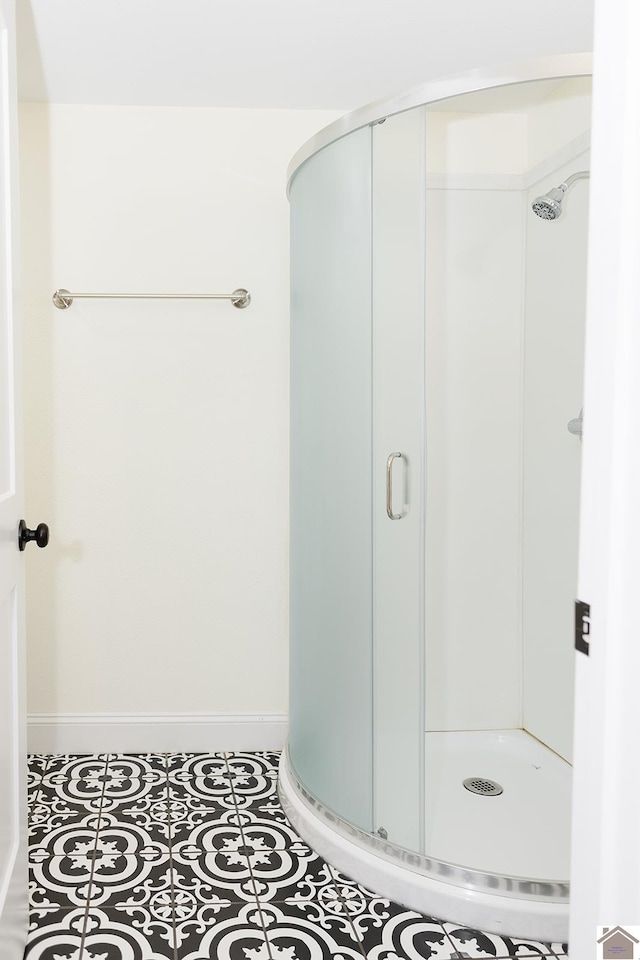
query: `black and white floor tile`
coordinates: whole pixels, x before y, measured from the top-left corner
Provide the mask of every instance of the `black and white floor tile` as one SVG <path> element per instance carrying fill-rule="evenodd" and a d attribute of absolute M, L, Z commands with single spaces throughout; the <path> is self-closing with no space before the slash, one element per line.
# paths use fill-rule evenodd
<path fill-rule="evenodd" d="M 410 911 L 375 894 L 328 865 L 296 833 L 286 819 L 277 795 L 278 753 L 257 753 L 33 756 L 29 758 L 30 932 L 24 960 L 293 960 L 453 960 L 566 958 L 566 944 L 541 944 L 484 933 Z"/>

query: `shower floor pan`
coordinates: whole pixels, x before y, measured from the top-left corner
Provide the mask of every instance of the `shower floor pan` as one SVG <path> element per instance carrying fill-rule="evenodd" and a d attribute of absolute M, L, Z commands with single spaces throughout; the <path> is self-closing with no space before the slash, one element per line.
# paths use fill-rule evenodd
<path fill-rule="evenodd" d="M 571 799 L 571 765 L 523 730 L 500 731 L 431 733 L 426 736 L 426 769 L 428 781 L 426 790 L 425 829 L 426 849 L 433 858 L 498 875 L 524 877 L 539 880 L 569 877 Z M 462 781 L 471 777 L 495 781 L 504 789 L 499 796 L 473 794 L 462 787 Z"/>
<path fill-rule="evenodd" d="M 292 768 L 286 750 L 282 754 L 279 783 L 281 801 L 288 817 L 303 838 L 327 861 L 376 892 L 407 907 L 443 920 L 512 937 L 561 942 L 567 940 L 569 916 L 568 859 L 571 767 L 524 731 L 494 731 L 477 733 L 428 734 L 427 743 L 429 788 L 427 792 L 426 827 L 429 857 L 416 854 L 348 824 L 309 793 Z M 499 796 L 475 795 L 464 788 L 463 781 L 470 777 L 497 781 L 504 790 Z"/>

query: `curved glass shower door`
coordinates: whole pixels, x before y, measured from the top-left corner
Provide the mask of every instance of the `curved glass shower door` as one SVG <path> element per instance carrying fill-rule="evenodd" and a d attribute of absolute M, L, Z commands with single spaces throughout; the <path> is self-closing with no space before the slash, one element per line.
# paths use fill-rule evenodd
<path fill-rule="evenodd" d="M 292 766 L 306 788 L 321 802 L 367 832 L 372 830 L 372 604 L 371 263 L 371 131 L 367 127 L 319 152 L 299 171 L 292 185 L 291 476 L 291 717 L 289 747 Z"/>
<path fill-rule="evenodd" d="M 360 130 L 321 151 L 299 170 L 292 185 L 291 584 L 291 731 L 289 747 L 292 766 L 308 791 L 346 821 L 410 849 L 421 848 L 423 828 L 423 686 L 424 264 L 424 116 L 418 110 Z"/>
<path fill-rule="evenodd" d="M 374 618 L 374 822 L 376 832 L 397 845 L 416 851 L 423 850 L 424 800 L 424 574 L 425 425 L 425 117 L 423 109 L 414 109 L 373 126 L 373 528 Z"/>

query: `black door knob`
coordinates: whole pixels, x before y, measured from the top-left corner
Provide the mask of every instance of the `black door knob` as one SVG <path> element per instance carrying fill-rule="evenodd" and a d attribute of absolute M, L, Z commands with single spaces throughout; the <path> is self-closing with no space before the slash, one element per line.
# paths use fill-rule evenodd
<path fill-rule="evenodd" d="M 20 551 L 24 551 L 27 543 L 34 540 L 40 548 L 46 547 L 49 541 L 49 529 L 46 523 L 40 523 L 35 530 L 28 529 L 23 518 L 19 523 L 18 534 L 18 545 Z"/>

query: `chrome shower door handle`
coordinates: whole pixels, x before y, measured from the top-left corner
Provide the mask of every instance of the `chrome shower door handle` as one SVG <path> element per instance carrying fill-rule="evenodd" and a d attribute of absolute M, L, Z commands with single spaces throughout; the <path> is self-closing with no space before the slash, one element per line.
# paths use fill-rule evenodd
<path fill-rule="evenodd" d="M 392 506 L 393 498 L 393 483 L 392 479 L 393 469 L 393 462 L 397 459 L 405 459 L 401 452 L 394 452 L 389 455 L 386 462 L 386 510 L 388 518 L 392 520 L 400 520 L 407 514 L 404 511 L 394 515 Z"/>

